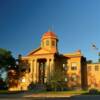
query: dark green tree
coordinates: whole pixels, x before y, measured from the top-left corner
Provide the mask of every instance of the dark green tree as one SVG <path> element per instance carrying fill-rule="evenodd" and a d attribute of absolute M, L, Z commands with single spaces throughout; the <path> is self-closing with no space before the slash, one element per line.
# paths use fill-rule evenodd
<path fill-rule="evenodd" d="M 88 65 L 89 64 L 93 63 L 93 61 L 91 60 L 87 60 Z"/>
<path fill-rule="evenodd" d="M 66 83 L 65 80 L 66 77 L 65 70 L 60 68 L 56 68 L 58 69 L 55 69 L 50 77 L 50 78 L 47 84 L 48 87 L 46 88 L 50 88 L 52 90 L 56 91 L 58 89 L 59 90 L 63 90 L 66 84 L 64 83 Z"/>
<path fill-rule="evenodd" d="M 15 66 L 15 60 L 11 53 L 12 52 L 5 49 L 0 48 L 0 69 L 3 68 L 8 69 L 9 66 Z"/>
<path fill-rule="evenodd" d="M 14 58 L 11 53 L 12 52 L 5 49 L 1 48 L 0 49 L 0 77 L 2 80 L 2 75 L 3 73 L 8 71 L 9 69 L 10 68 L 16 67 L 15 66 L 16 62 Z"/>

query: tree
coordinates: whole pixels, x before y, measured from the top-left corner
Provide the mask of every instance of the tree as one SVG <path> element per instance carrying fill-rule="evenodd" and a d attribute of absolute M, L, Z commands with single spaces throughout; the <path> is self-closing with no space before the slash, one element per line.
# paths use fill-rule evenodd
<path fill-rule="evenodd" d="M 100 51 L 98 54 L 99 58 L 98 61 L 100 64 Z"/>
<path fill-rule="evenodd" d="M 46 88 L 51 88 L 51 90 L 55 90 L 56 92 L 57 88 L 59 90 L 63 90 L 66 84 L 65 83 L 66 73 L 65 75 L 65 70 L 60 68 L 58 68 L 54 70 L 52 75 L 51 75 L 49 80 L 47 84 L 49 86 Z"/>
<path fill-rule="evenodd" d="M 1 48 L 0 49 L 0 69 L 3 68 L 8 69 L 9 66 L 15 66 L 15 60 L 11 53 L 12 52 L 5 49 Z"/>
<path fill-rule="evenodd" d="M 17 63 L 18 61 L 17 68 L 18 66 L 17 70 L 18 68 L 18 72 L 20 75 L 24 75 L 27 71 L 28 73 L 30 69 L 29 70 L 29 65 L 27 60 L 22 60 L 22 56 L 20 55 L 18 55 Z"/>
<path fill-rule="evenodd" d="M 8 81 L 9 85 L 9 89 L 12 88 L 18 88 L 19 84 L 23 81 L 23 76 L 24 78 L 27 72 L 28 74 L 29 70 L 29 65 L 27 60 L 23 61 L 25 60 L 22 60 L 22 58 L 21 54 L 19 54 L 17 59 L 16 60 L 16 68 L 14 69 L 9 70 L 8 77 L 9 75 Z"/>
<path fill-rule="evenodd" d="M 94 62 L 92 60 L 88 60 L 87 63 L 90 64 Z"/>
<path fill-rule="evenodd" d="M 7 49 L 0 48 L 0 79 L 1 85 L 0 83 L 1 89 L 4 89 L 2 88 L 8 85 L 8 79 L 7 81 L 8 77 L 8 74 L 7 74 L 10 69 L 15 67 L 16 62 L 14 57 L 12 56 L 11 51 L 5 50 Z"/>

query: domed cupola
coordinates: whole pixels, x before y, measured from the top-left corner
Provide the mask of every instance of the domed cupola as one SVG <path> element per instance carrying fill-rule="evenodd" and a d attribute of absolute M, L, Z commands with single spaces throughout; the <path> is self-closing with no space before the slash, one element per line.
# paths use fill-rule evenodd
<path fill-rule="evenodd" d="M 57 53 L 58 51 L 57 42 L 58 44 L 58 39 L 55 33 L 51 31 L 47 31 L 49 32 L 45 32 L 42 37 L 41 42 L 41 47 L 48 50 L 52 53 Z"/>

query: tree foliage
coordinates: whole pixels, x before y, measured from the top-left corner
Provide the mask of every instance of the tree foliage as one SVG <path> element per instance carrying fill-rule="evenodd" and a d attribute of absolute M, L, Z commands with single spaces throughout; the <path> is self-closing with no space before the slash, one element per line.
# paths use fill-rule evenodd
<path fill-rule="evenodd" d="M 25 60 L 26 61 L 22 60 L 22 58 L 21 54 L 19 54 L 17 59 L 16 60 L 16 68 L 12 69 L 9 70 L 8 76 L 8 80 L 9 88 L 15 87 L 19 87 L 17 86 L 21 83 L 19 82 L 22 82 L 23 78 L 26 74 L 28 71 L 29 73 L 29 65 L 27 61 Z"/>
<path fill-rule="evenodd" d="M 11 53 L 12 52 L 5 49 L 1 48 L 0 49 L 0 87 L 1 85 L 0 89 L 2 89 L 6 86 L 7 86 L 8 83 L 7 78 L 8 80 L 8 75 L 7 74 L 9 70 L 9 68 L 14 68 L 16 64 L 16 60 L 14 58 Z"/>
<path fill-rule="evenodd" d="M 100 64 L 100 53 L 99 51 L 98 56 L 99 56 L 98 61 Z"/>
<path fill-rule="evenodd" d="M 65 79 L 66 77 L 65 70 L 58 68 L 57 69 L 53 71 L 53 73 L 50 77 L 48 84 L 47 82 L 48 86 L 47 88 L 51 89 L 50 88 L 52 89 L 50 90 L 56 90 L 54 91 L 59 90 L 63 90 L 65 86 Z"/>
<path fill-rule="evenodd" d="M 8 66 L 15 66 L 15 60 L 10 51 L 9 51 L 5 49 L 0 48 L 0 70 L 2 68 L 6 68 L 7 70 Z"/>
<path fill-rule="evenodd" d="M 94 62 L 92 60 L 88 60 L 87 63 L 90 64 Z"/>

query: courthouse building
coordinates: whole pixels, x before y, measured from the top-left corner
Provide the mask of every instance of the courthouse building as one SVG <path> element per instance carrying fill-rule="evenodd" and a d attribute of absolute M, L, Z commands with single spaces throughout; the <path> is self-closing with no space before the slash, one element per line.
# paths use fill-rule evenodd
<path fill-rule="evenodd" d="M 80 50 L 78 50 L 72 53 L 60 54 L 58 48 L 58 43 L 59 39 L 58 38 L 54 32 L 48 31 L 49 32 L 45 32 L 41 38 L 41 42 L 39 47 L 36 49 L 30 52 L 29 53 L 27 56 L 22 57 L 23 62 L 24 61 L 27 61 L 29 64 L 30 72 L 26 73 L 26 75 L 22 77 L 22 78 L 19 84 L 19 89 L 23 90 L 27 90 L 30 84 L 32 83 L 37 84 L 37 83 L 42 84 L 46 83 L 50 81 L 52 76 L 54 72 L 58 70 L 63 71 L 64 69 L 65 73 L 65 79 L 66 87 L 69 88 L 86 88 L 87 86 L 87 73 L 86 58 L 84 57 L 83 56 Z M 59 71 L 58 72 L 60 75 Z"/>

